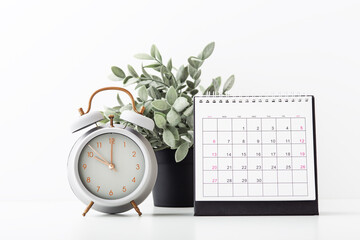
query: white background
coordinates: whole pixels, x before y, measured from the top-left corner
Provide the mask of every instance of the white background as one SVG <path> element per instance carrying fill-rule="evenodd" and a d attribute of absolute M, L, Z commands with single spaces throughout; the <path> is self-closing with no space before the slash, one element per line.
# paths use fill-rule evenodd
<path fill-rule="evenodd" d="M 73 143 L 79 135 L 71 135 L 69 125 L 78 117 L 77 108 L 86 106 L 90 94 L 97 88 L 121 84 L 108 80 L 111 66 L 116 65 L 125 69 L 128 62 L 138 69 L 142 62 L 132 57 L 138 52 L 149 52 L 151 44 L 156 43 L 165 59 L 173 57 L 174 67 L 186 63 L 187 57 L 199 53 L 208 42 L 216 41 L 215 53 L 203 65 L 202 85 L 207 85 L 212 78 L 220 75 L 226 78 L 232 74 L 236 75 L 236 83 L 231 93 L 235 95 L 303 93 L 316 95 L 319 192 L 320 199 L 346 198 L 360 198 L 359 126 L 360 120 L 359 96 L 360 66 L 360 1 L 353 1 L 157 1 L 0 1 L 0 41 L 1 119 L 0 200 L 75 200 L 67 182 L 66 169 L 67 156 Z M 102 110 L 103 106 L 116 104 L 115 93 L 105 93 L 95 99 L 94 109 Z"/>

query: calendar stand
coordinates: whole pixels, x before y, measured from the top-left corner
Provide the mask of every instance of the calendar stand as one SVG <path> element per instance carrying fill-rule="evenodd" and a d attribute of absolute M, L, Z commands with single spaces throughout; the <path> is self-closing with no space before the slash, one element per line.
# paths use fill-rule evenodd
<path fill-rule="evenodd" d="M 315 116 L 314 96 L 298 96 L 264 97 L 203 96 L 194 98 L 195 130 L 195 146 L 194 150 L 195 160 L 195 216 L 222 215 L 318 215 L 317 175 L 316 156 Z"/>

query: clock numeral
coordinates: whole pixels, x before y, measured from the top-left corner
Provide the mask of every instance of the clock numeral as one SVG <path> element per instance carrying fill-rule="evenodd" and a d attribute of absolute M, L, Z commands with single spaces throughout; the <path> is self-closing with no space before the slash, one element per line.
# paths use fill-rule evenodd
<path fill-rule="evenodd" d="M 110 144 L 114 144 L 115 143 L 115 139 L 113 138 L 109 138 L 109 142 Z"/>
<path fill-rule="evenodd" d="M 100 186 L 97 186 L 98 190 L 97 188 L 97 192 L 99 192 Z"/>
<path fill-rule="evenodd" d="M 124 149 L 126 146 L 126 142 L 124 140 Z"/>
<path fill-rule="evenodd" d="M 126 186 L 123 186 L 122 191 L 125 192 L 126 192 Z"/>
<path fill-rule="evenodd" d="M 97 142 L 97 148 L 102 148 L 102 142 Z"/>
<path fill-rule="evenodd" d="M 110 189 L 109 195 L 112 196 L 113 195 L 113 191 L 111 190 Z"/>
<path fill-rule="evenodd" d="M 83 164 L 83 166 L 81 166 L 85 169 L 84 170 L 87 168 L 87 164 Z"/>
<path fill-rule="evenodd" d="M 133 151 L 132 153 L 132 157 L 136 157 L 136 151 Z"/>
<path fill-rule="evenodd" d="M 90 177 L 87 177 L 87 181 L 86 179 L 87 183 L 90 183 L 91 180 Z"/>
<path fill-rule="evenodd" d="M 138 164 L 136 164 L 136 170 L 139 170 L 140 169 L 140 165 Z"/>
<path fill-rule="evenodd" d="M 94 153 L 92 152 L 88 152 L 88 157 L 92 157 L 91 158 L 94 156 Z"/>
<path fill-rule="evenodd" d="M 134 182 L 135 184 L 136 179 L 135 181 L 135 176 L 132 180 L 132 182 Z"/>

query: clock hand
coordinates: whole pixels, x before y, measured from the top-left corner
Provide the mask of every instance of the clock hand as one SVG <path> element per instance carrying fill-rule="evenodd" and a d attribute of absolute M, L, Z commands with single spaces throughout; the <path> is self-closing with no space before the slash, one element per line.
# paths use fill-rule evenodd
<path fill-rule="evenodd" d="M 102 157 L 91 145 L 87 145 L 102 159 L 102 160 L 107 162 L 104 157 Z"/>
<path fill-rule="evenodd" d="M 113 167 L 115 166 L 106 161 L 101 159 L 96 156 L 94 156 L 95 159 L 104 164 L 108 166 L 110 170 L 114 170 L 116 172 L 118 171 Z"/>
<path fill-rule="evenodd" d="M 99 159 L 96 155 L 95 158 L 95 159 L 99 161 L 108 166 L 109 166 L 110 170 L 113 170 L 113 168 L 116 172 L 115 166 L 112 164 L 111 164 L 104 159 L 104 157 L 103 157 L 89 144 L 88 146 L 100 157 Z"/>

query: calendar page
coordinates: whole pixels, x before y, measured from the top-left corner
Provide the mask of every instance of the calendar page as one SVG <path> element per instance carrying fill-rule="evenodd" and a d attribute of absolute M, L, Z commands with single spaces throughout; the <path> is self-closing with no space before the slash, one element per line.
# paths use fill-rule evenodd
<path fill-rule="evenodd" d="M 219 96 L 194 97 L 195 114 L 195 201 L 270 201 L 315 200 L 315 173 L 313 133 L 313 113 L 311 96 L 289 97 L 241 97 Z"/>

